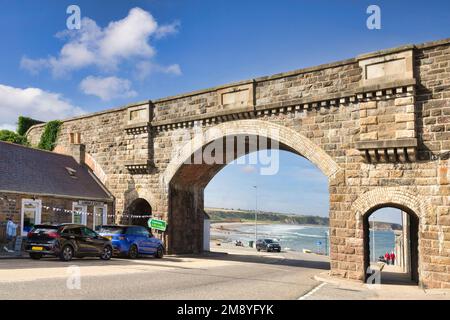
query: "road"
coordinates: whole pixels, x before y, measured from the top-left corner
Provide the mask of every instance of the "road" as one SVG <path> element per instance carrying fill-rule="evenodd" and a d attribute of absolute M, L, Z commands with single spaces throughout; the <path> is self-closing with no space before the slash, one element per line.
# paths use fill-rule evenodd
<path fill-rule="evenodd" d="M 297 299 L 309 292 L 321 283 L 313 277 L 329 269 L 329 264 L 326 257 L 309 254 L 295 253 L 257 253 L 249 248 L 215 248 L 213 253 L 196 256 L 167 256 L 161 260 L 152 258 L 142 258 L 134 260 L 116 259 L 107 262 L 96 259 L 79 259 L 66 263 L 53 259 L 44 259 L 37 261 L 26 259 L 0 260 L 0 299 L 181 299 Z M 77 274 L 81 275 L 78 282 Z"/>

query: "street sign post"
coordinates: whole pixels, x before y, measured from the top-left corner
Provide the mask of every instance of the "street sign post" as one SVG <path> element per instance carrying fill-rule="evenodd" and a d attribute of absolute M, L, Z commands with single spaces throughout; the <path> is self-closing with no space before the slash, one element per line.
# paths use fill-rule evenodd
<path fill-rule="evenodd" d="M 150 219 L 149 218 L 148 223 L 149 228 L 162 231 L 166 231 L 167 226 L 167 222 L 163 220 L 154 219 Z"/>
<path fill-rule="evenodd" d="M 316 244 L 318 248 L 318 253 L 321 253 L 322 249 L 321 251 L 322 247 L 321 249 L 322 243 L 322 241 L 317 241 Z"/>

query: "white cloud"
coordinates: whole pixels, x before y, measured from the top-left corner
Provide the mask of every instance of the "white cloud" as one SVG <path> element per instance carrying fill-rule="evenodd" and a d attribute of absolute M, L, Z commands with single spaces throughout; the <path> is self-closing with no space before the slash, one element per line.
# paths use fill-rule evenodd
<path fill-rule="evenodd" d="M 96 96 L 105 101 L 111 100 L 117 98 L 124 98 L 133 97 L 137 95 L 135 91 L 131 89 L 131 84 L 130 80 L 118 78 L 113 76 L 104 78 L 100 77 L 89 76 L 83 80 L 80 84 L 80 88 L 83 93 Z"/>
<path fill-rule="evenodd" d="M 80 108 L 71 104 L 68 100 L 64 99 L 60 94 L 50 92 L 37 88 L 17 88 L 0 84 L 0 129 L 15 129 L 18 116 L 22 115 L 44 121 L 61 119 L 82 114 L 84 111 Z"/>
<path fill-rule="evenodd" d="M 176 75 L 181 75 L 182 73 L 181 68 L 178 64 L 174 64 L 167 66 L 163 66 L 147 61 L 142 61 L 136 64 L 135 76 L 140 80 L 143 80 L 152 74 L 156 73 L 160 73 Z"/>
<path fill-rule="evenodd" d="M 38 74 L 41 70 L 50 66 L 50 62 L 45 59 L 31 59 L 25 56 L 21 58 L 21 68 L 24 69 L 28 70 L 31 74 Z"/>
<path fill-rule="evenodd" d="M 158 39 L 178 31 L 179 23 L 159 26 L 157 22 L 150 13 L 139 8 L 133 8 L 124 19 L 112 22 L 104 28 L 99 27 L 94 20 L 86 17 L 82 18 L 81 30 L 68 30 L 60 32 L 55 36 L 66 41 L 57 57 L 52 56 L 46 59 L 32 59 L 23 56 L 20 67 L 34 74 L 45 68 L 49 68 L 55 77 L 65 76 L 72 71 L 92 66 L 98 67 L 103 71 L 114 71 L 122 61 L 133 59 L 150 59 L 155 55 L 156 51 L 154 47 L 150 42 L 151 38 Z M 170 66 L 169 73 L 177 73 L 176 67 Z"/>
<path fill-rule="evenodd" d="M 156 30 L 155 37 L 158 39 L 163 38 L 171 34 L 177 33 L 180 26 L 180 22 L 179 21 L 175 21 L 174 23 L 166 25 L 163 25 Z"/>

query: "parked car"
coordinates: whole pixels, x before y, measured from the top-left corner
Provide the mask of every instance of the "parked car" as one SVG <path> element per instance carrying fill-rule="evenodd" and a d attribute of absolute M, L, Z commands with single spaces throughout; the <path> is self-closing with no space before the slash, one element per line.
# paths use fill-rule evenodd
<path fill-rule="evenodd" d="M 93 230 L 83 225 L 71 224 L 59 224 L 55 225 L 49 224 L 42 224 L 34 226 L 27 236 L 25 244 L 25 249 L 29 254 L 31 258 L 36 260 L 40 259 L 44 256 L 54 256 L 58 257 L 63 261 L 69 261 L 75 257 L 79 258 L 86 257 L 99 257 L 103 260 L 109 260 L 112 256 L 113 250 L 111 241 L 107 238 L 101 236 Z"/>
<path fill-rule="evenodd" d="M 258 252 L 262 250 L 264 250 L 268 252 L 273 251 L 281 252 L 281 247 L 279 243 L 271 239 L 258 239 L 256 243 L 256 248 Z"/>
<path fill-rule="evenodd" d="M 153 236 L 147 227 L 130 225 L 103 225 L 96 228 L 96 229 L 99 234 L 109 239 L 111 239 L 113 247 L 113 255 L 126 256 L 130 258 L 135 259 L 139 257 L 139 255 L 151 255 L 157 258 L 162 258 L 164 254 L 164 246 L 161 240 Z"/>

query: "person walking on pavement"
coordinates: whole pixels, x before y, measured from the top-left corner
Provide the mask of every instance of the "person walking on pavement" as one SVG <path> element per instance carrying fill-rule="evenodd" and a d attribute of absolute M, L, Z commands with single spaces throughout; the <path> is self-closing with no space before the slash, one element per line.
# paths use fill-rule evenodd
<path fill-rule="evenodd" d="M 396 264 L 395 263 L 395 261 L 396 257 L 394 252 L 392 251 L 391 250 L 390 256 L 390 260 L 392 265 Z"/>
<path fill-rule="evenodd" d="M 12 216 L 9 216 L 8 219 L 6 229 L 7 243 L 8 241 L 7 246 L 4 247 L 5 251 L 9 252 L 10 253 L 14 252 L 14 246 L 16 238 L 17 232 L 17 224 L 15 224 L 12 220 Z"/>
<path fill-rule="evenodd" d="M 386 252 L 384 256 L 385 261 L 388 266 L 390 263 L 390 256 L 389 252 Z"/>

